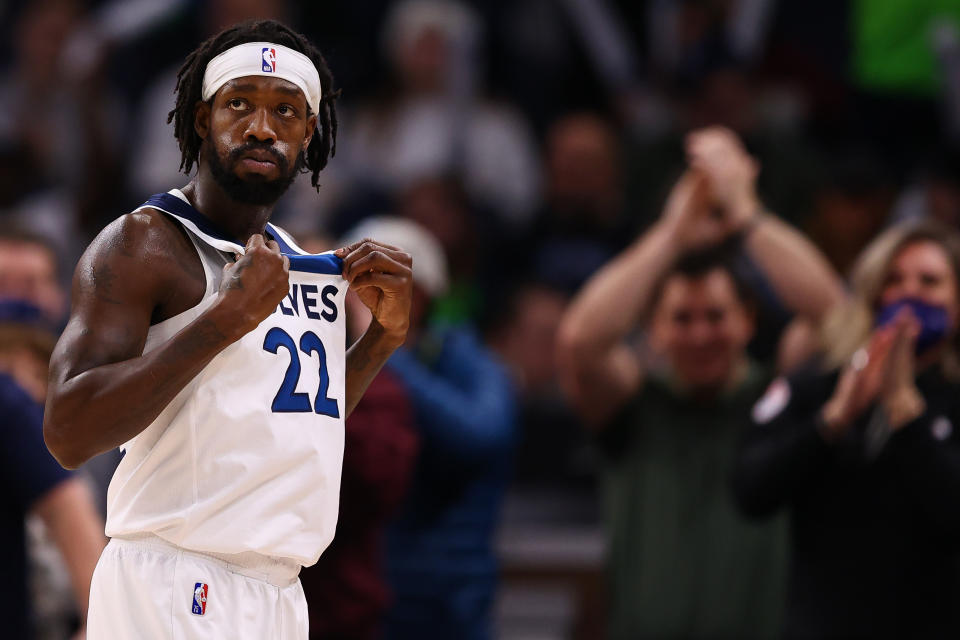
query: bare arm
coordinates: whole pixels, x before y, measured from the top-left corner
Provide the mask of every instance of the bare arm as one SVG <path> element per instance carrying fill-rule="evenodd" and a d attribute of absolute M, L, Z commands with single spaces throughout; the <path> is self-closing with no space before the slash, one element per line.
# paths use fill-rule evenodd
<path fill-rule="evenodd" d="M 287 263 L 274 243 L 267 245 L 259 235 L 252 236 L 245 255 L 227 268 L 218 299 L 195 320 L 153 352 L 142 354 L 153 312 L 190 278 L 183 270 L 184 253 L 177 254 L 173 227 L 158 224 L 158 214 L 130 214 L 112 224 L 91 244 L 78 265 L 74 279 L 72 316 L 51 357 L 50 384 L 44 420 L 44 438 L 51 452 L 61 464 L 71 469 L 97 454 L 118 446 L 144 430 L 187 383 L 219 352 L 253 328 L 272 311 L 288 290 Z"/>
<path fill-rule="evenodd" d="M 798 315 L 816 322 L 844 298 L 844 289 L 839 276 L 828 263 L 824 255 L 802 234 L 772 215 L 764 215 L 749 232 L 744 242 L 745 250 L 763 272 L 786 307 Z"/>
<path fill-rule="evenodd" d="M 706 243 L 716 230 L 710 228 L 710 222 L 696 211 L 703 204 L 705 183 L 701 175 L 688 173 L 680 179 L 668 200 L 663 218 L 624 252 L 592 277 L 573 301 L 564 316 L 558 332 L 558 360 L 561 383 L 583 418 L 596 427 L 605 424 L 642 385 L 643 373 L 638 354 L 624 340 L 638 324 L 647 309 L 654 287 L 686 248 Z M 706 226 L 691 223 L 693 219 L 703 222 Z"/>
<path fill-rule="evenodd" d="M 346 416 L 350 415 L 371 382 L 394 351 L 405 341 L 408 328 L 413 282 L 411 257 L 400 249 L 368 238 L 334 252 L 344 261 L 344 277 L 373 316 L 365 333 L 347 352 L 345 378 Z"/>
<path fill-rule="evenodd" d="M 33 507 L 33 511 L 42 519 L 51 538 L 61 552 L 67 568 L 81 618 L 85 619 L 88 608 L 91 578 L 106 541 L 104 534 L 104 523 L 96 510 L 90 490 L 82 479 L 74 477 L 62 482 L 42 496 Z"/>
<path fill-rule="evenodd" d="M 647 305 L 657 274 L 665 271 L 674 260 L 675 248 L 669 236 L 662 228 L 655 227 L 624 253 L 593 276 L 573 301 L 564 316 L 558 331 L 558 363 L 561 383 L 579 413 L 595 427 L 604 424 L 641 385 L 642 371 L 639 356 L 624 340 L 639 321 Z"/>
<path fill-rule="evenodd" d="M 783 303 L 798 315 L 816 322 L 845 296 L 842 282 L 825 257 L 805 236 L 774 216 L 762 213 L 762 205 L 756 193 L 756 180 L 759 169 L 758 164 L 746 151 L 734 133 L 721 127 L 712 127 L 690 134 L 686 143 L 691 168 L 704 173 L 709 180 L 716 204 L 721 207 L 732 231 L 745 230 L 744 249 L 762 271 Z"/>
<path fill-rule="evenodd" d="M 390 337 L 376 319 L 372 319 L 365 333 L 347 350 L 346 357 L 345 387 L 346 393 L 346 416 L 349 416 L 357 405 L 370 384 L 390 356 L 402 342 Z"/>

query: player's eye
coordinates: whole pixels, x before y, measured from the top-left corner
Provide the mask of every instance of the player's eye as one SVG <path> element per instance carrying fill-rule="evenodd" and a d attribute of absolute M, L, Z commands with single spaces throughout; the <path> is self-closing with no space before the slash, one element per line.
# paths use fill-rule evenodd
<path fill-rule="evenodd" d="M 278 106 L 277 110 L 280 115 L 287 117 L 292 117 L 296 115 L 295 110 L 289 105 L 283 104 Z"/>
<path fill-rule="evenodd" d="M 237 110 L 242 109 L 245 105 L 244 101 L 239 98 L 234 98 L 227 101 L 227 106 L 228 108 Z"/>

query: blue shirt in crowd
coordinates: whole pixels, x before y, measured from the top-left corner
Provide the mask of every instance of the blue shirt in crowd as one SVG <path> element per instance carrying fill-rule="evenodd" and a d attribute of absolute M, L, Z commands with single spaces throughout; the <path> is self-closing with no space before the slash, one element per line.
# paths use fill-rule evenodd
<path fill-rule="evenodd" d="M 492 546 L 500 506 L 509 477 L 515 434 L 516 409 L 513 385 L 505 368 L 493 358 L 472 331 L 460 328 L 430 334 L 419 342 L 416 352 L 401 347 L 387 363 L 409 391 L 422 444 L 409 494 L 388 535 L 387 567 L 395 602 L 387 618 L 387 638 L 435 638 L 482 639 L 490 636 L 490 613 L 496 585 L 497 567 Z"/>
<path fill-rule="evenodd" d="M 42 431 L 42 407 L 34 401 L 8 375 L 0 374 L 0 447 L 0 477 L 2 481 L 0 492 L 0 548 L 8 551 L 5 561 L 4 578 L 0 583 L 0 619 L 3 623 L 1 636 L 12 638 L 32 638 L 30 627 L 30 604 L 27 575 L 27 554 L 24 524 L 25 517 L 35 503 L 48 492 L 71 475 L 56 462 L 45 446 Z"/>

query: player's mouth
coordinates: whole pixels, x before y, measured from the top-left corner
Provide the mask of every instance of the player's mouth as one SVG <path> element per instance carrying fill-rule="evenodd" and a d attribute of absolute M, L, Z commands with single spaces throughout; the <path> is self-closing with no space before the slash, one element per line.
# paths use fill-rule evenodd
<path fill-rule="evenodd" d="M 257 173 L 268 173 L 274 171 L 277 166 L 277 162 L 270 153 L 266 151 L 257 150 L 245 153 L 240 157 L 239 162 L 240 166 L 249 171 Z"/>
<path fill-rule="evenodd" d="M 265 173 L 273 170 L 277 166 L 272 160 L 260 160 L 250 157 L 243 157 L 240 161 L 241 167 L 252 171 Z"/>

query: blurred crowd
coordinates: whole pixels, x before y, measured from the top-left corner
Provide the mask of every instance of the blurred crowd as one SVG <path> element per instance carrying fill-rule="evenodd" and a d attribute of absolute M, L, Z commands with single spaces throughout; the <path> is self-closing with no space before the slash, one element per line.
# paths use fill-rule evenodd
<path fill-rule="evenodd" d="M 510 585 L 573 585 L 572 612 L 556 637 L 957 637 L 960 588 L 960 438 L 955 388 L 960 377 L 960 0 L 809 0 L 358 0 L 312 4 L 273 0 L 11 0 L 0 5 L 0 308 L 0 401 L 3 405 L 3 538 L 15 555 L 15 577 L 0 608 L 16 612 L 16 637 L 63 638 L 82 632 L 88 578 L 101 548 L 105 490 L 119 453 L 103 455 L 72 474 L 45 456 L 40 428 L 49 354 L 67 315 L 71 270 L 102 226 L 156 194 L 187 183 L 168 117 L 179 65 L 201 41 L 238 20 L 278 18 L 309 36 L 326 56 L 340 91 L 337 155 L 321 175 L 319 193 L 299 179 L 277 206 L 274 220 L 312 250 L 323 251 L 365 236 L 401 246 L 414 256 L 415 297 L 410 334 L 348 421 L 338 536 L 316 566 L 302 572 L 314 638 L 430 638 L 545 637 L 541 619 L 514 615 L 514 636 L 504 619 Z M 584 580 L 576 552 L 517 557 L 517 531 L 550 549 L 557 531 L 586 524 L 603 538 L 603 555 L 587 566 L 603 586 Z M 367 320 L 356 300 L 349 309 L 350 335 L 360 335 Z"/>

